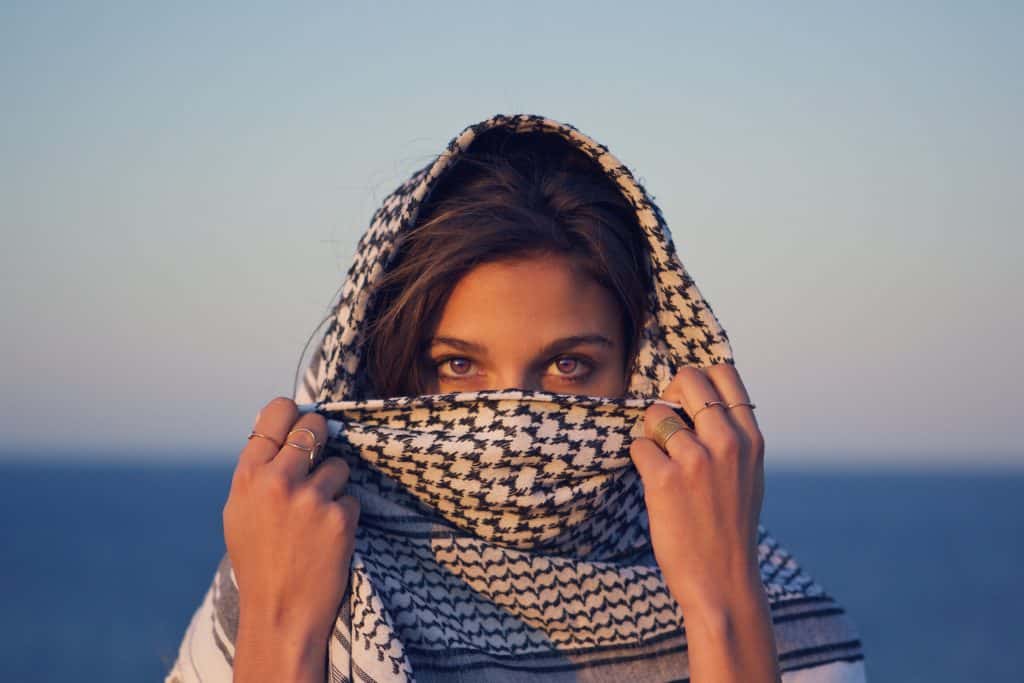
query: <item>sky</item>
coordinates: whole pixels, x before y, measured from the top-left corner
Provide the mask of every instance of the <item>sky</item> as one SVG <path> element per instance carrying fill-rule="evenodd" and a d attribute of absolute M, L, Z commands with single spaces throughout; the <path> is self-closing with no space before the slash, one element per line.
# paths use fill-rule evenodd
<path fill-rule="evenodd" d="M 61 3 L 0 4 L 0 279 L 5 332 L 0 348 L 2 457 L 216 460 L 237 459 L 257 411 L 275 395 L 289 395 L 305 342 L 327 313 L 376 204 L 466 126 L 498 113 L 535 113 L 570 123 L 604 144 L 638 176 L 662 208 L 684 264 L 729 334 L 739 372 L 757 408 L 769 464 L 939 467 L 1024 462 L 1020 408 L 1024 370 L 1024 278 L 1021 270 L 1024 161 L 1023 6 L 1018 3 L 497 3 Z"/>

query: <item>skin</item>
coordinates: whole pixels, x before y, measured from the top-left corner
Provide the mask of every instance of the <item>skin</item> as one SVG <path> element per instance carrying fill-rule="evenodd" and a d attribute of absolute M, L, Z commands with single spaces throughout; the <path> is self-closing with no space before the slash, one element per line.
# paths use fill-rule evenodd
<path fill-rule="evenodd" d="M 691 681 L 781 681 L 769 608 L 758 573 L 756 533 L 764 489 L 763 464 L 764 441 L 750 406 L 701 408 L 705 401 L 742 402 L 750 399 L 734 366 L 724 364 L 703 368 L 682 367 L 662 397 L 695 416 L 695 429 L 676 432 L 663 450 L 651 437 L 658 422 L 675 414 L 667 405 L 653 405 L 644 414 L 645 438 L 634 439 L 629 452 L 643 480 L 655 555 L 670 591 L 684 613 Z M 234 663 L 235 681 L 281 680 L 324 681 L 327 643 L 347 580 L 359 512 L 357 500 L 343 494 L 349 471 L 342 460 L 329 457 L 307 476 L 308 453 L 291 446 L 278 447 L 268 439 L 254 438 L 245 443 L 223 513 L 226 544 L 240 590 L 240 623 Z M 453 290 L 433 334 L 428 360 L 436 369 L 431 393 L 514 388 L 614 397 L 624 394 L 628 381 L 618 304 L 610 293 L 562 257 L 552 255 L 482 264 L 463 277 Z M 283 443 L 290 429 L 306 426 L 322 442 L 327 434 L 324 418 L 316 413 L 300 417 L 292 400 L 278 396 L 261 410 L 253 429 Z M 294 439 L 311 446 L 309 434 L 297 434 Z"/>

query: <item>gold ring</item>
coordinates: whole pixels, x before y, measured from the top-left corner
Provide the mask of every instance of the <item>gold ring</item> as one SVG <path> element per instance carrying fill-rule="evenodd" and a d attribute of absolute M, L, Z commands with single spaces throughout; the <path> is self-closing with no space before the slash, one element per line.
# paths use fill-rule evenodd
<path fill-rule="evenodd" d="M 247 440 L 251 440 L 253 437 L 257 437 L 265 439 L 273 443 L 279 450 L 282 448 L 282 444 L 275 439 L 264 434 L 256 432 L 253 429 L 247 438 Z"/>
<path fill-rule="evenodd" d="M 312 447 L 308 447 L 301 444 L 295 443 L 290 441 L 286 441 L 287 444 L 306 452 L 309 453 L 309 458 L 308 473 L 315 469 L 317 452 L 321 444 L 317 439 L 315 433 L 311 430 L 307 428 L 296 428 L 288 433 L 288 437 L 297 432 L 307 432 L 312 438 L 314 443 Z"/>
<path fill-rule="evenodd" d="M 661 420 L 654 428 L 654 436 L 653 440 L 658 444 L 661 449 L 667 452 L 667 443 L 670 438 L 679 431 L 691 429 L 679 418 L 675 416 L 670 416 Z"/>
<path fill-rule="evenodd" d="M 722 406 L 724 409 L 724 404 L 720 401 L 705 401 L 703 406 L 690 416 L 691 420 L 695 421 L 697 415 L 702 411 L 710 407 L 715 406 Z"/>
<path fill-rule="evenodd" d="M 729 410 L 734 407 L 744 405 L 749 406 L 752 410 L 756 408 L 755 404 L 748 402 L 744 402 L 743 401 L 739 402 L 731 403 L 726 406 Z"/>
<path fill-rule="evenodd" d="M 286 444 L 307 452 L 311 452 L 316 447 L 317 441 L 316 434 L 307 428 L 296 428 L 289 432 L 287 436 L 289 439 L 295 432 L 307 432 L 312 438 L 314 443 L 314 447 L 308 447 L 302 444 L 291 442 L 293 441 L 286 441 Z"/>

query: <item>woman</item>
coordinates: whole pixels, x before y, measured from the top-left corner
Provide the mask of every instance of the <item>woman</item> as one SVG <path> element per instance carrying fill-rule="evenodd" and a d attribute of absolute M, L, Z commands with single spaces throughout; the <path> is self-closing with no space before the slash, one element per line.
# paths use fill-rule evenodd
<path fill-rule="evenodd" d="M 442 154 L 387 198 L 362 239 L 327 332 L 294 401 L 281 397 L 265 405 L 241 454 L 223 516 L 227 554 L 166 680 L 417 680 L 503 681 L 546 680 L 863 681 L 862 651 L 854 626 L 839 607 L 757 523 L 763 495 L 763 440 L 723 329 L 680 263 L 659 211 L 634 178 L 604 148 L 571 126 L 535 116 L 497 116 L 463 130 Z"/>

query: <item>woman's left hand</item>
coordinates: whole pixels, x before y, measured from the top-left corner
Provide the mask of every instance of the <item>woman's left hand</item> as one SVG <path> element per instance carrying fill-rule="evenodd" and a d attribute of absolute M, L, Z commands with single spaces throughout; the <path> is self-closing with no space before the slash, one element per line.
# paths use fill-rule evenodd
<path fill-rule="evenodd" d="M 651 405 L 644 414 L 645 437 L 633 440 L 630 454 L 643 480 L 654 554 L 669 588 L 686 615 L 691 610 L 716 609 L 728 604 L 732 596 L 761 590 L 757 550 L 757 531 L 764 490 L 764 441 L 751 407 L 743 405 L 727 409 L 728 404 L 751 401 L 734 366 L 722 363 L 705 368 L 682 367 L 661 398 L 682 405 L 687 414 L 694 417 L 695 430 L 683 429 L 670 436 L 664 451 L 653 438 L 657 424 L 667 417 L 678 416 L 668 405 Z M 703 408 L 706 401 L 720 401 L 725 405 Z"/>

